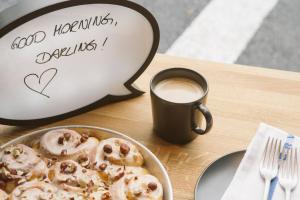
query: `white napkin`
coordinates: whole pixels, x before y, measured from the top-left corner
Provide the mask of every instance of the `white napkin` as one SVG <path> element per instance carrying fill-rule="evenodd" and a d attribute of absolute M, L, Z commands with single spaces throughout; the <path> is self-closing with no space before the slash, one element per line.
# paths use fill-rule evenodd
<path fill-rule="evenodd" d="M 252 141 L 248 147 L 245 155 L 231 183 L 224 194 L 221 200 L 259 200 L 263 198 L 264 186 L 264 179 L 260 176 L 259 166 L 263 155 L 266 142 L 269 136 L 280 138 L 285 142 L 287 138 L 288 133 L 278 129 L 265 124 L 261 124 L 255 136 Z M 269 200 L 285 200 L 285 195 L 284 191 L 278 182 L 275 186 L 273 196 L 271 199 L 269 196 Z M 298 177 L 298 185 L 292 193 L 292 200 L 300 200 L 300 181 Z M 293 146 L 298 147 L 300 146 L 300 138 L 296 136 L 293 140 Z"/>

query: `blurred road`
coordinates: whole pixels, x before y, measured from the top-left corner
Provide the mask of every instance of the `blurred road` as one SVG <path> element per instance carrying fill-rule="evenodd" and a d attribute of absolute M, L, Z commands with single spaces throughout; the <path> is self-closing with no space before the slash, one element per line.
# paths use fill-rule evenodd
<path fill-rule="evenodd" d="M 240 64 L 251 65 L 300 72 L 300 1 L 296 0 L 280 0 L 274 4 L 274 5 L 262 20 L 253 36 L 248 42 L 243 50 L 234 62 Z M 150 0 L 134 0 L 152 11 L 159 22 L 162 33 L 161 43 L 159 51 L 163 53 L 167 51 L 172 46 L 174 42 L 193 22 L 197 17 L 201 15 L 205 8 L 210 6 L 215 0 Z M 233 0 L 225 2 L 230 6 Z M 189 46 L 185 46 L 185 50 L 189 51 Z M 266 1 L 260 1 L 262 5 Z M 199 42 L 198 46 L 202 46 Z M 204 56 L 202 59 L 206 59 Z"/>
<path fill-rule="evenodd" d="M 161 39 L 159 52 L 181 56 L 225 62 L 266 67 L 300 72 L 300 1 L 296 0 L 266 0 L 262 1 L 258 0 L 233 0 L 229 1 L 217 0 L 131 0 L 142 5 L 151 11 L 157 19 L 159 23 L 161 31 Z M 11 3 L 18 1 L 16 0 L 0 0 L 0 12 Z"/>

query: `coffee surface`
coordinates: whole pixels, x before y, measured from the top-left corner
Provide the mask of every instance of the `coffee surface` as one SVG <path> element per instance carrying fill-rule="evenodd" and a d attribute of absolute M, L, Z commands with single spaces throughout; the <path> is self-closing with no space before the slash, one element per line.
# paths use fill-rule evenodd
<path fill-rule="evenodd" d="M 154 92 L 161 98 L 168 101 L 176 103 L 187 103 L 195 101 L 199 99 L 204 95 L 204 91 L 202 87 L 196 82 L 190 79 L 184 78 L 176 77 L 174 78 L 170 78 L 160 81 L 154 88 Z"/>

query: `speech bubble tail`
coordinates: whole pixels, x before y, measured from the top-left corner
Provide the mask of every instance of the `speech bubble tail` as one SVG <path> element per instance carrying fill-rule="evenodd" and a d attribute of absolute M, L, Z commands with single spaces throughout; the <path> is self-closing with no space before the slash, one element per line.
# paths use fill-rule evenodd
<path fill-rule="evenodd" d="M 143 94 L 144 94 L 144 92 L 140 90 L 134 85 L 130 85 L 128 86 L 124 86 L 120 88 L 118 88 L 114 90 L 110 91 L 110 95 L 117 96 L 132 96 L 134 97 L 139 96 Z"/>
<path fill-rule="evenodd" d="M 137 85 L 133 84 L 129 86 L 129 90 L 131 91 L 133 95 L 138 96 L 143 95 L 145 92 L 140 89 Z"/>

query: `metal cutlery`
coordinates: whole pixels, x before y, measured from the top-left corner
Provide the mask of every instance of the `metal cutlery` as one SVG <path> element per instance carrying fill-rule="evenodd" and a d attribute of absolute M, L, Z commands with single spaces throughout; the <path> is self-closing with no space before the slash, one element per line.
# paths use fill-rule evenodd
<path fill-rule="evenodd" d="M 290 200 L 291 198 L 291 193 L 296 186 L 298 181 L 298 155 L 297 150 L 296 148 L 293 148 L 289 149 L 284 157 L 281 161 L 279 170 L 278 179 L 279 177 L 279 182 L 281 186 L 285 191 L 285 198 L 286 200 Z"/>
<path fill-rule="evenodd" d="M 269 137 L 265 146 L 263 158 L 260 164 L 260 173 L 263 178 L 264 178 L 265 182 L 265 186 L 263 200 L 267 200 L 268 198 L 269 191 L 271 180 L 277 176 L 279 163 L 279 156 L 280 154 L 282 141 L 279 139 L 277 139 Z"/>

